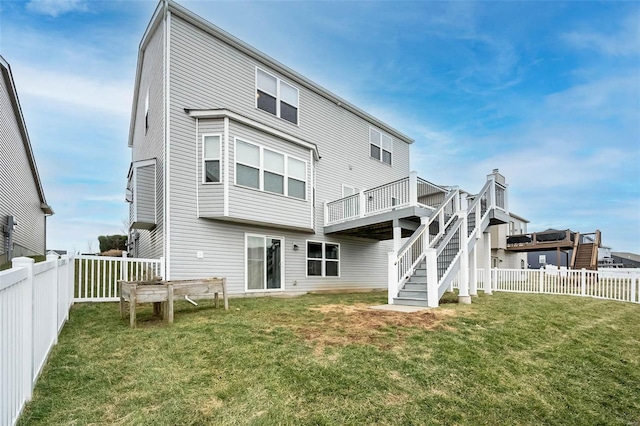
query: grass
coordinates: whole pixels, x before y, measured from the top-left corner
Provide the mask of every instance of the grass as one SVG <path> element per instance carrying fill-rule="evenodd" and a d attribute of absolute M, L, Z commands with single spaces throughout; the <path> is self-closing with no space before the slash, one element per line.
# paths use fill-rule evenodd
<path fill-rule="evenodd" d="M 19 425 L 86 424 L 184 425 L 290 424 L 294 425 L 393 424 L 485 424 L 640 425 L 640 305 L 559 296 L 503 294 L 475 297 L 473 305 L 444 304 L 437 310 L 411 315 L 367 310 L 367 306 L 385 303 L 385 293 L 362 294 L 310 295 L 291 299 L 279 298 L 232 299 L 230 311 L 217 310 L 206 304 L 196 307 L 181 302 L 176 305 L 175 323 L 169 326 L 152 317 L 151 306 L 141 308 L 138 329 L 129 329 L 127 320 L 120 320 L 117 304 L 74 305 L 69 323 L 64 328 L 21 419 Z"/>

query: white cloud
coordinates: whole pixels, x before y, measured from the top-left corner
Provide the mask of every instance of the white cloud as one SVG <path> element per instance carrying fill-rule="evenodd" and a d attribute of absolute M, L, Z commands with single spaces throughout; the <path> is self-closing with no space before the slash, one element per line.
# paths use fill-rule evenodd
<path fill-rule="evenodd" d="M 22 66 L 19 62 L 12 64 L 17 85 L 21 96 L 30 95 L 85 109 L 95 110 L 125 117 L 129 116 L 132 99 L 132 83 L 128 80 L 111 80 L 103 78 L 99 78 L 94 75 L 86 76 L 50 70 L 37 69 L 27 66 Z"/>
<path fill-rule="evenodd" d="M 86 12 L 88 9 L 88 4 L 86 0 L 31 0 L 26 7 L 29 11 L 46 15 L 48 15 L 55 18 L 60 15 L 71 12 Z"/>
<path fill-rule="evenodd" d="M 610 56 L 636 56 L 640 55 L 640 26 L 637 13 L 632 13 L 622 24 L 618 32 L 601 32 L 585 30 L 583 31 L 574 31 L 563 34 L 561 38 L 573 47 L 595 51 Z"/>

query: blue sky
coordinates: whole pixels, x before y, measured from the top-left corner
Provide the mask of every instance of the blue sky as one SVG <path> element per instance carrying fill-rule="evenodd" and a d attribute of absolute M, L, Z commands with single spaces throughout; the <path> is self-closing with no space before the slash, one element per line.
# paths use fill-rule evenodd
<path fill-rule="evenodd" d="M 640 2 L 239 2 L 182 1 L 182 5 L 414 138 L 411 168 L 430 181 L 478 191 L 492 168 L 499 168 L 510 185 L 510 210 L 530 220 L 529 231 L 570 228 L 584 233 L 601 229 L 604 243 L 617 251 L 640 252 Z M 97 235 L 121 233 L 128 209 L 123 197 L 130 157 L 127 138 L 138 44 L 157 2 L 153 1 L 127 1 L 45 0 L 0 2 L 0 52 L 11 65 L 48 201 L 57 213 L 49 221 L 49 247 L 84 251 L 97 248 Z"/>

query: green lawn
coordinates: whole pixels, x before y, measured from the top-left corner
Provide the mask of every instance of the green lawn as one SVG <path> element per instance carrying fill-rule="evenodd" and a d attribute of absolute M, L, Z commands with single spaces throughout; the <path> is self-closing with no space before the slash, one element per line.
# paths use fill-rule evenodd
<path fill-rule="evenodd" d="M 176 304 L 175 324 L 168 326 L 153 318 L 151 306 L 141 309 L 138 329 L 129 329 L 127 320 L 120 320 L 117 304 L 75 305 L 19 425 L 95 424 L 191 425 L 282 424 L 286 425 L 349 424 L 484 424 L 493 425 L 538 424 L 586 425 L 599 424 L 640 425 L 640 305 L 559 296 L 504 294 L 474 298 L 473 305 L 444 304 L 438 310 L 417 314 L 401 314 L 367 310 L 366 306 L 385 303 L 386 293 L 311 295 L 295 298 L 261 298 L 231 299 L 231 311 L 216 310 L 209 304 L 194 307 L 185 303 Z"/>

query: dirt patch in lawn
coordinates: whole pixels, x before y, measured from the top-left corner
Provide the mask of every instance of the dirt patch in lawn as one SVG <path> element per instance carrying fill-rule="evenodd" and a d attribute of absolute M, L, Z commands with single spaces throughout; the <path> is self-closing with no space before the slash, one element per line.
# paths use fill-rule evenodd
<path fill-rule="evenodd" d="M 455 310 L 440 309 L 433 311 L 424 311 L 409 313 L 374 310 L 365 304 L 347 305 L 333 304 L 309 309 L 324 314 L 321 320 L 296 327 L 297 334 L 307 341 L 314 342 L 322 346 L 341 346 L 354 343 L 364 343 L 386 348 L 394 346 L 397 339 L 420 330 L 432 330 L 436 328 L 449 328 L 442 323 L 445 319 L 455 315 Z"/>

